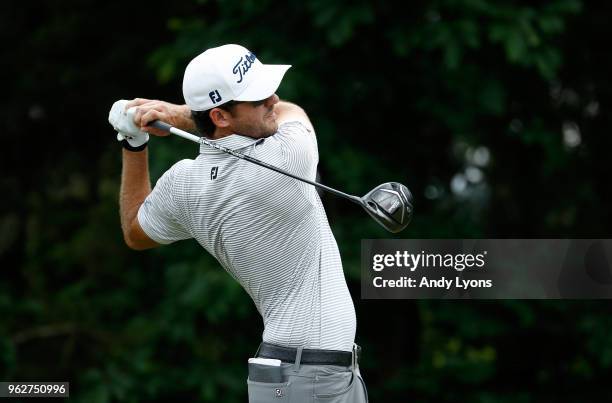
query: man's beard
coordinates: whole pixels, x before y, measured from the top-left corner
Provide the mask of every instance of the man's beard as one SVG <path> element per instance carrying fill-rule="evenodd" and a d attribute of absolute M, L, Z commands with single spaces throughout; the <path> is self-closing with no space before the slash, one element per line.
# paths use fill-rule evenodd
<path fill-rule="evenodd" d="M 255 138 L 263 138 L 271 136 L 277 132 L 278 128 L 276 121 L 272 124 L 263 124 L 255 126 L 256 125 L 248 125 L 240 126 L 235 128 L 235 133 L 245 136 Z"/>

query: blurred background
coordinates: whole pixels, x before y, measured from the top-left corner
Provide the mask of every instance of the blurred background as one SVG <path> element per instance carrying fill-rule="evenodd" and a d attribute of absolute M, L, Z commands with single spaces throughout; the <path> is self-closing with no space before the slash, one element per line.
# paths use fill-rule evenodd
<path fill-rule="evenodd" d="M 385 181 L 401 181 L 414 192 L 416 211 L 414 223 L 397 238 L 608 238 L 612 227 L 610 173 L 612 66 L 610 47 L 612 7 L 610 2 L 573 0 L 539 2 L 478 0 L 398 1 L 257 1 L 105 2 L 73 0 L 41 2 L 6 0 L 0 6 L 2 101 L 1 113 L 0 292 L 0 381 L 70 381 L 73 402 L 246 402 L 247 359 L 256 351 L 263 330 L 261 319 L 247 295 L 193 239 L 143 253 L 129 250 L 122 241 L 117 208 L 122 151 L 106 118 L 115 99 L 145 97 L 182 103 L 182 73 L 189 60 L 208 47 L 237 42 L 254 51 L 265 63 L 292 63 L 278 94 L 304 107 L 316 127 L 319 142 L 321 182 L 359 196 Z M 605 301 L 377 301 L 360 299 L 360 239 L 392 237 L 355 205 L 325 193 L 323 199 L 342 257 L 358 318 L 357 341 L 364 349 L 362 368 L 372 402 L 584 402 L 612 400 L 609 383 L 612 360 L 612 307 Z M 151 139 L 150 158 L 153 182 L 176 161 L 197 156 L 198 147 L 179 138 Z"/>

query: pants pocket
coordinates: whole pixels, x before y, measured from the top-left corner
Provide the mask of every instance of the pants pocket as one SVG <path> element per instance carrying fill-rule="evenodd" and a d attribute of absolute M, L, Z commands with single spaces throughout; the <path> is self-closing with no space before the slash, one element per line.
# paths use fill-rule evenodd
<path fill-rule="evenodd" d="M 282 403 L 286 403 L 290 401 L 291 390 L 290 386 L 292 382 L 276 383 L 257 382 L 247 379 L 249 403 L 268 403 L 273 402 Z"/>
<path fill-rule="evenodd" d="M 357 375 L 350 371 L 344 371 L 340 372 L 317 374 L 314 383 L 314 397 L 315 401 L 333 402 L 337 400 L 342 401 L 340 398 L 350 393 L 355 384 Z"/>
<path fill-rule="evenodd" d="M 363 379 L 359 373 L 358 375 L 357 375 L 363 389 L 365 399 L 365 403 L 368 403 L 369 401 L 367 390 L 367 388 Z"/>

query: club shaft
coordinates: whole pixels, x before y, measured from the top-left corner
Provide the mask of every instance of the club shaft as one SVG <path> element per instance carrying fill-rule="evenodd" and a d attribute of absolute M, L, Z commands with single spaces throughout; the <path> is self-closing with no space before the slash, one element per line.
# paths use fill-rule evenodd
<path fill-rule="evenodd" d="M 158 121 L 151 122 L 149 125 L 156 128 L 176 135 L 200 144 L 204 144 L 208 146 L 242 159 L 285 175 L 327 191 L 338 196 L 345 198 L 352 201 L 357 204 L 362 205 L 361 198 L 342 192 L 327 186 L 298 176 L 274 166 L 259 160 L 217 144 L 211 142 L 205 138 L 197 136 L 157 120 Z"/>

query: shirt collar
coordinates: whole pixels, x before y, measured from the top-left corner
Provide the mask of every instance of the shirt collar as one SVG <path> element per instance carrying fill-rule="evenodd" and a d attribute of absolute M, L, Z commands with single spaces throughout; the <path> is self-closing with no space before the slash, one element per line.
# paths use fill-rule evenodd
<path fill-rule="evenodd" d="M 256 139 L 236 134 L 232 134 L 216 140 L 209 140 L 210 142 L 230 149 L 236 151 L 247 147 L 255 144 L 264 140 L 265 139 Z M 209 146 L 205 144 L 200 144 L 200 154 L 218 154 L 223 152 Z"/>

